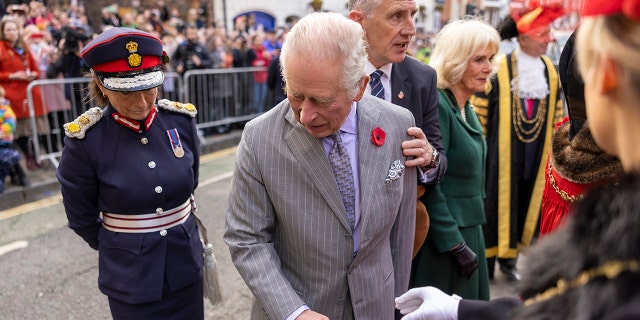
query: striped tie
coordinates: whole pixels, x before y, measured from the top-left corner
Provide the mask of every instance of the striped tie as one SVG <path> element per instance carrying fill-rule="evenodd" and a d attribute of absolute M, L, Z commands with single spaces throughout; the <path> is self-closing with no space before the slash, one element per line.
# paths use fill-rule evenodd
<path fill-rule="evenodd" d="M 383 71 L 379 70 L 377 70 L 371 74 L 370 77 L 371 95 L 375 96 L 384 100 L 385 99 L 385 95 L 384 88 L 381 81 L 381 76 L 383 75 Z"/>
<path fill-rule="evenodd" d="M 334 141 L 333 145 L 330 150 L 328 157 L 344 204 L 347 214 L 347 219 L 352 231 L 354 231 L 355 223 L 355 190 L 353 174 L 349 156 L 340 136 L 340 130 L 331 136 Z"/>

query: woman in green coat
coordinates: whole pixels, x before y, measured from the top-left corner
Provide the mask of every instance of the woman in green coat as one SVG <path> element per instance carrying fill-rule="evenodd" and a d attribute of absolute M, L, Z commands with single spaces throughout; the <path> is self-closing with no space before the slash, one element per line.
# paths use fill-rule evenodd
<path fill-rule="evenodd" d="M 460 19 L 447 24 L 436 37 L 435 47 L 429 64 L 436 69 L 438 75 L 439 109 L 439 123 L 444 145 L 449 161 L 449 167 L 440 184 L 428 187 L 434 188 L 421 199 L 426 205 L 431 225 L 425 242 L 413 262 L 412 287 L 434 286 L 449 294 L 455 294 L 467 299 L 489 300 L 489 283 L 482 226 L 485 221 L 483 199 L 485 195 L 485 168 L 486 146 L 481 124 L 468 99 L 475 93 L 484 90 L 487 82 L 495 69 L 493 61 L 499 47 L 500 38 L 496 30 L 482 21 L 473 19 Z"/>

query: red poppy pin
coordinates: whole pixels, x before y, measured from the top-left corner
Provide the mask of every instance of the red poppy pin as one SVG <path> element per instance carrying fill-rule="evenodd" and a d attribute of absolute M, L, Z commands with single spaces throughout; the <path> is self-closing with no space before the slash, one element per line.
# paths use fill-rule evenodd
<path fill-rule="evenodd" d="M 386 135 L 385 131 L 380 128 L 381 127 L 376 127 L 372 132 L 372 142 L 379 147 L 383 145 L 385 141 Z"/>

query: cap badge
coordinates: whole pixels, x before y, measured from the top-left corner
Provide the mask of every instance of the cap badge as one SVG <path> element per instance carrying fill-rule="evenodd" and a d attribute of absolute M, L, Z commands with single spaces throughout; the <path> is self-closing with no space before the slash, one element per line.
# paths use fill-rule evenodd
<path fill-rule="evenodd" d="M 128 50 L 130 54 L 127 59 L 128 65 L 133 68 L 138 67 L 142 64 L 142 56 L 141 56 L 137 53 L 138 49 L 138 43 L 133 41 L 129 41 L 126 45 L 126 49 Z"/>

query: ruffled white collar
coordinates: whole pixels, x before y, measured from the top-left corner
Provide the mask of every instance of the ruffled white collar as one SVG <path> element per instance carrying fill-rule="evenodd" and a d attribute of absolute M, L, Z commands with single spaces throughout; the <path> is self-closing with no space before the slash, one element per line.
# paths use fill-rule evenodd
<path fill-rule="evenodd" d="M 544 99 L 549 93 L 549 86 L 545 74 L 545 65 L 540 57 L 535 57 L 525 54 L 519 47 L 512 53 L 516 55 L 517 69 L 517 77 L 511 80 L 511 84 L 512 92 L 517 92 L 520 98 L 529 99 Z"/>

